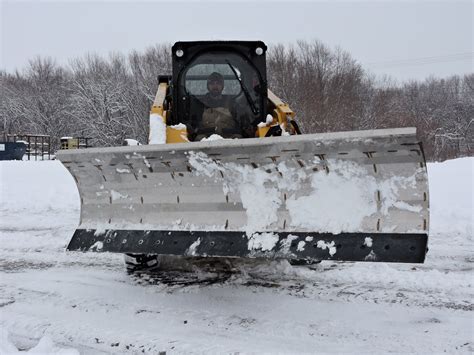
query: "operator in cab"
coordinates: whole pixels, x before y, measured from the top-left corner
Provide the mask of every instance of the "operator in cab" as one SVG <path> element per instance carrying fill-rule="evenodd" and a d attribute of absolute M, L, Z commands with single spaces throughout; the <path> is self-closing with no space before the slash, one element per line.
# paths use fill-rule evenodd
<path fill-rule="evenodd" d="M 199 141 L 212 135 L 216 134 L 224 138 L 240 138 L 251 137 L 255 134 L 251 126 L 247 111 L 236 103 L 231 96 L 223 95 L 224 86 L 225 86 L 224 78 L 219 72 L 212 72 L 207 79 L 207 88 L 208 92 L 200 100 L 202 104 L 202 115 L 200 121 L 197 123 L 195 141 Z"/>

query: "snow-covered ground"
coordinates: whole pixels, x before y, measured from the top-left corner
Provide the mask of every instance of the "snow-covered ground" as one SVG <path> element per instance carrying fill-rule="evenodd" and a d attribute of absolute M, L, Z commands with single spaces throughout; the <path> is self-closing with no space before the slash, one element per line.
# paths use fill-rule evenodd
<path fill-rule="evenodd" d="M 109 254 L 64 252 L 65 247 L 78 223 L 79 199 L 73 179 L 58 161 L 18 162 L 0 162 L 0 355 L 27 349 L 30 353 L 80 354 L 189 353 L 386 353 L 474 352 L 473 305 L 473 181 L 474 157 L 429 164 L 431 211 L 430 250 L 424 265 L 322 262 L 313 269 L 289 266 L 286 262 L 273 262 L 261 265 L 242 266 L 242 272 L 213 283 L 165 284 L 151 277 L 130 277 L 125 273 L 121 255 Z"/>

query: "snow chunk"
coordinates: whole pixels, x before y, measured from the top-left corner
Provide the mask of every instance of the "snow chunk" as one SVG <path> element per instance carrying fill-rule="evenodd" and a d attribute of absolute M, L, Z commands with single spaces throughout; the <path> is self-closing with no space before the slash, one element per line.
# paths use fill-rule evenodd
<path fill-rule="evenodd" d="M 165 144 L 166 142 L 166 124 L 164 119 L 161 115 L 152 113 L 151 115 L 150 113 L 150 125 L 149 144 Z"/>
<path fill-rule="evenodd" d="M 394 203 L 394 206 L 402 210 L 406 210 L 411 212 L 415 212 L 418 213 L 422 211 L 422 206 L 418 205 L 419 206 L 413 206 L 408 204 L 408 203 L 402 201 L 398 201 Z"/>
<path fill-rule="evenodd" d="M 278 234 L 272 233 L 253 233 L 249 239 L 248 246 L 248 250 L 252 250 L 259 249 L 263 251 L 268 251 L 273 249 L 277 242 L 278 242 L 279 238 Z"/>
<path fill-rule="evenodd" d="M 371 246 L 372 248 L 373 242 L 373 241 L 371 237 L 366 237 L 364 240 L 364 245 L 365 245 L 370 248 Z"/>
<path fill-rule="evenodd" d="M 284 136 L 290 136 L 290 133 L 286 131 L 285 126 L 282 124 L 280 124 L 280 126 L 282 133 L 281 135 Z"/>
<path fill-rule="evenodd" d="M 195 242 L 191 244 L 191 245 L 186 252 L 186 255 L 191 256 L 195 256 L 196 254 L 197 247 L 200 245 L 201 241 L 201 240 L 199 237 Z"/>
<path fill-rule="evenodd" d="M 304 251 L 305 246 L 306 242 L 304 241 L 300 241 L 297 246 L 297 251 Z"/>
<path fill-rule="evenodd" d="M 286 239 L 282 240 L 281 243 L 281 247 L 282 245 L 281 251 L 285 254 L 291 253 L 290 252 L 291 243 L 296 239 L 298 239 L 298 236 L 290 234 L 289 234 Z"/>
<path fill-rule="evenodd" d="M 143 156 L 143 160 L 146 167 L 150 169 L 151 167 L 151 165 L 148 160 L 144 157 Z"/>
<path fill-rule="evenodd" d="M 106 233 L 107 229 L 107 227 L 104 223 L 103 225 L 98 225 L 94 233 L 94 236 L 97 237 Z"/>
<path fill-rule="evenodd" d="M 101 251 L 103 248 L 103 242 L 99 241 L 95 242 L 89 249 L 89 250 L 94 251 Z"/>
<path fill-rule="evenodd" d="M 115 191 L 116 190 L 111 190 L 110 193 L 112 198 L 112 202 L 113 201 L 121 199 L 125 199 L 128 198 L 128 195 L 124 195 L 119 192 Z"/>
<path fill-rule="evenodd" d="M 200 140 L 203 141 L 212 141 L 221 140 L 225 139 L 221 136 L 217 134 L 212 134 L 212 135 L 206 138 L 206 137 Z"/>
<path fill-rule="evenodd" d="M 267 114 L 266 119 L 266 121 L 264 122 L 260 122 L 258 125 L 259 128 L 267 127 L 268 126 L 273 122 L 273 116 L 271 114 Z"/>
<path fill-rule="evenodd" d="M 127 146 L 134 146 L 141 145 L 137 140 L 133 139 L 126 139 L 123 141 L 125 141 Z"/>
<path fill-rule="evenodd" d="M 376 261 L 377 259 L 377 257 L 374 251 L 372 249 L 370 252 L 365 258 L 366 261 Z"/>
<path fill-rule="evenodd" d="M 317 243 L 317 247 L 323 250 L 328 249 L 330 256 L 333 256 L 336 252 L 335 242 L 333 241 L 332 241 L 329 243 L 326 242 L 322 240 L 319 240 Z"/>
<path fill-rule="evenodd" d="M 130 170 L 125 168 L 126 169 L 116 168 L 116 172 L 119 173 L 130 173 Z"/>
<path fill-rule="evenodd" d="M 180 124 L 170 126 L 170 128 L 178 130 L 183 130 L 187 129 L 186 125 L 182 123 L 178 123 Z"/>

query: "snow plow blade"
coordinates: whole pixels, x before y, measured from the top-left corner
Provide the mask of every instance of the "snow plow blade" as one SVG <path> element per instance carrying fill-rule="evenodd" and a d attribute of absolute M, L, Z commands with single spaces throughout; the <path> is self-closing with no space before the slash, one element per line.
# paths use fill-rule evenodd
<path fill-rule="evenodd" d="M 264 138 L 195 142 L 182 144 L 137 146 L 60 151 L 57 156 L 75 178 L 81 197 L 81 220 L 67 250 L 201 256 L 284 258 L 288 259 L 405 262 L 416 263 L 424 261 L 427 248 L 429 220 L 427 171 L 421 144 L 417 139 L 415 128 L 344 132 Z"/>

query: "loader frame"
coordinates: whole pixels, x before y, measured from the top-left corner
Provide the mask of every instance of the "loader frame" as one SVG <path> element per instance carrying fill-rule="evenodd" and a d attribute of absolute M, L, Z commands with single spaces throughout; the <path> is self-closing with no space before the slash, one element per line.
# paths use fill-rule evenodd
<path fill-rule="evenodd" d="M 68 250 L 190 256 L 195 257 L 281 258 L 309 262 L 331 260 L 423 263 L 427 250 L 429 223 L 429 205 L 427 171 L 422 145 L 416 136 L 416 128 L 403 128 L 350 132 L 340 132 L 302 135 L 294 119 L 295 113 L 267 87 L 265 53 L 267 48 L 263 42 L 228 41 L 178 42 L 172 48 L 173 76 L 160 76 L 157 93 L 153 102 L 150 119 L 158 117 L 166 128 L 166 144 L 60 151 L 57 156 L 74 177 L 81 196 L 81 222 L 68 246 Z M 207 52 L 237 54 L 258 72 L 262 103 L 254 124 L 255 138 L 189 143 L 184 100 L 181 77 L 191 63 L 202 54 Z M 318 186 L 325 179 L 334 179 L 355 189 L 370 211 L 355 224 L 339 230 L 324 225 L 325 219 L 343 220 L 336 216 L 312 213 L 313 206 L 305 212 L 318 223 L 302 224 L 292 215 L 291 202 L 308 196 L 317 197 L 313 202 L 323 207 L 317 194 Z M 279 205 L 274 212 L 277 217 L 256 229 L 249 225 L 248 203 L 234 186 L 253 172 L 266 182 L 258 187 L 259 198 L 278 189 L 275 199 Z M 336 194 L 327 201 L 334 204 L 352 204 L 355 213 L 359 207 L 356 201 Z M 353 175 L 347 179 L 347 166 Z M 352 178 L 359 183 L 353 187 Z"/>

